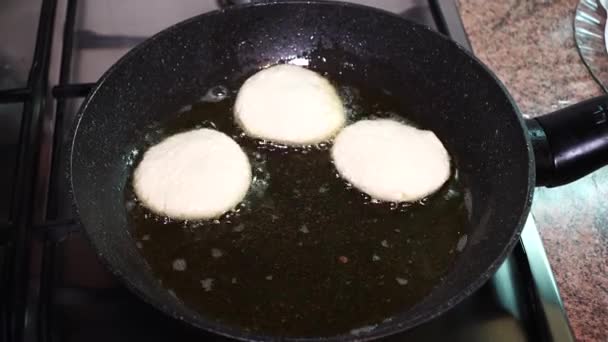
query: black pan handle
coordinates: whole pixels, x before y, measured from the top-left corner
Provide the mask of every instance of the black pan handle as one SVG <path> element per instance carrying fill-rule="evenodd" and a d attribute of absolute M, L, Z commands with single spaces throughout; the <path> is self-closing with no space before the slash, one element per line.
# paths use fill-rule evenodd
<path fill-rule="evenodd" d="M 608 164 L 608 94 L 584 101 L 549 114 L 526 120 L 533 146 L 536 161 L 537 185 L 551 187 L 562 185 L 578 179 Z"/>

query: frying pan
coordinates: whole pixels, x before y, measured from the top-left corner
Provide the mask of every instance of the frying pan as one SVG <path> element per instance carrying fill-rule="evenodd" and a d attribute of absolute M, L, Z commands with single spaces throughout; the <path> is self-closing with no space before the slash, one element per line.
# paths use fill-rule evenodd
<path fill-rule="evenodd" d="M 477 290 L 496 270 L 517 242 L 528 213 L 535 186 L 554 186 L 570 182 L 608 163 L 608 125 L 606 111 L 608 98 L 600 97 L 536 119 L 524 119 L 504 87 L 483 64 L 457 44 L 427 28 L 382 11 L 353 4 L 310 1 L 291 1 L 240 6 L 201 15 L 171 27 L 144 42 L 118 61 L 100 80 L 80 109 L 73 134 L 69 172 L 77 214 L 101 260 L 136 294 L 166 314 L 199 328 L 239 339 L 262 340 L 285 338 L 278 336 L 261 336 L 207 319 L 169 294 L 150 273 L 131 236 L 124 206 L 124 187 L 129 176 L 129 148 L 145 127 L 164 118 L 186 104 L 195 102 L 205 90 L 219 83 L 249 75 L 262 67 L 293 59 L 321 54 L 337 71 L 345 60 L 354 67 L 360 80 L 371 86 L 381 86 L 397 95 L 418 122 L 437 133 L 459 164 L 461 177 L 470 183 L 470 226 L 467 246 L 443 280 L 423 301 L 388 320 L 366 329 L 334 336 L 304 336 L 312 340 L 341 340 L 377 338 L 411 328 L 443 313 Z"/>

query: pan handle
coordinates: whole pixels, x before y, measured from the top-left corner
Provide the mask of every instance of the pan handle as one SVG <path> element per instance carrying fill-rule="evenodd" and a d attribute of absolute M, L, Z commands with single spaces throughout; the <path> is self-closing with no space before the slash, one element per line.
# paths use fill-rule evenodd
<path fill-rule="evenodd" d="M 562 109 L 552 113 L 535 118 L 526 120 L 534 151 L 536 162 L 537 186 L 553 187 L 569 183 L 582 177 L 608 164 L 608 95 L 603 95 Z"/>

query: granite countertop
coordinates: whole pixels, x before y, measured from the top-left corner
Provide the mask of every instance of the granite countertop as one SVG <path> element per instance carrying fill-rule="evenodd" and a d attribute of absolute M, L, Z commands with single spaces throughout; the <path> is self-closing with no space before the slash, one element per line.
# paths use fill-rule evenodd
<path fill-rule="evenodd" d="M 533 116 L 541 115 L 591 97 L 602 94 L 602 90 L 594 81 L 578 54 L 573 36 L 573 19 L 578 0 L 513 0 L 497 1 L 475 0 L 458 0 L 463 22 L 476 55 L 493 69 L 512 94 L 523 113 Z M 574 183 L 554 189 L 538 188 L 535 197 L 532 212 L 543 240 L 575 337 L 581 341 L 608 341 L 608 166 Z"/>

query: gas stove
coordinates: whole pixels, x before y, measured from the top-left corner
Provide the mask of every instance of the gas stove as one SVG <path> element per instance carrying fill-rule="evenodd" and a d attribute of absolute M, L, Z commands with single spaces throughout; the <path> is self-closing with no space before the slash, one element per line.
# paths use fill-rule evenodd
<path fill-rule="evenodd" d="M 156 32 L 182 20 L 236 1 L 189 0 L 169 1 L 158 0 L 106 1 L 82 0 L 7 0 L 0 7 L 0 163 L 0 297 L 0 336 L 2 341 L 98 341 L 225 340 L 225 338 L 199 331 L 163 315 L 121 286 L 97 259 L 80 226 L 74 220 L 65 173 L 67 156 L 65 148 L 74 116 L 83 99 L 103 72 L 130 49 Z M 514 251 L 487 284 L 469 298 L 444 315 L 407 332 L 388 338 L 397 341 L 572 341 L 573 337 L 536 227 L 530 217 Z M 427 26 L 470 48 L 458 12 L 456 0 L 359 0 L 354 2 L 380 7 Z"/>

